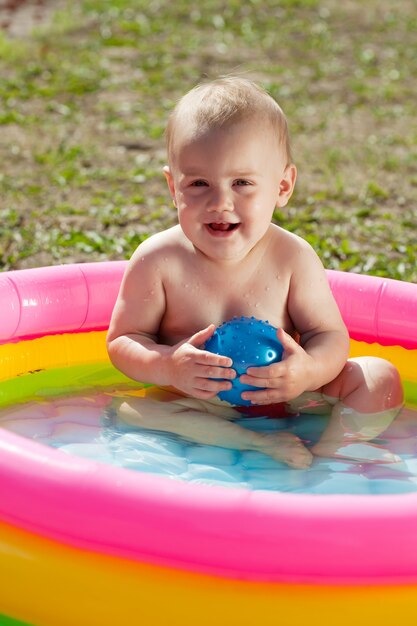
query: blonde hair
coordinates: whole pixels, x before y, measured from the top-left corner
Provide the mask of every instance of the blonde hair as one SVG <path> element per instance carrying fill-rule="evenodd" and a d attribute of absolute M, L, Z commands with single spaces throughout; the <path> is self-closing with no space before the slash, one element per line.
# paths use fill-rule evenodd
<path fill-rule="evenodd" d="M 195 87 L 181 98 L 169 117 L 166 132 L 166 139 L 168 156 L 171 160 L 173 149 L 173 142 L 177 125 L 186 120 L 192 120 L 196 127 L 197 134 L 202 134 L 215 129 L 244 120 L 258 118 L 262 122 L 269 124 L 276 134 L 279 145 L 284 149 L 288 165 L 292 160 L 290 141 L 287 120 L 280 106 L 265 90 L 250 80 L 238 77 L 224 77 L 207 83 L 203 83 Z"/>

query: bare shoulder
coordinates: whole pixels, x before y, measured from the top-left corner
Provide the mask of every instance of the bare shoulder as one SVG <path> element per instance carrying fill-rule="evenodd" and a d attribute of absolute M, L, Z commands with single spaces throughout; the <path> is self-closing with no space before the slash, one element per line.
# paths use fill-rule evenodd
<path fill-rule="evenodd" d="M 188 252 L 189 244 L 178 225 L 171 228 L 151 236 L 142 242 L 135 251 L 129 261 L 125 274 L 125 278 L 132 277 L 136 277 L 139 273 L 143 280 L 146 274 L 149 279 L 170 275 L 174 270 L 178 270 L 180 265 L 184 263 L 184 258 Z"/>
<path fill-rule="evenodd" d="M 163 260 L 165 257 L 174 255 L 179 252 L 186 245 L 185 238 L 180 227 L 178 225 L 157 233 L 144 240 L 138 247 L 131 257 L 130 264 L 134 266 L 147 261 L 157 262 L 159 258 Z"/>
<path fill-rule="evenodd" d="M 311 245 L 305 239 L 275 226 L 274 231 L 274 249 L 280 250 L 280 261 L 284 263 L 288 280 L 288 287 L 287 308 L 292 321 L 304 341 L 313 334 L 330 330 L 337 330 L 344 333 L 344 326 L 338 308 L 331 291 L 325 269 L 319 257 Z"/>
<path fill-rule="evenodd" d="M 132 256 L 127 266 L 122 282 L 114 310 L 108 336 L 112 338 L 125 334 L 140 334 L 153 338 L 157 336 L 160 323 L 165 313 L 166 307 L 166 285 L 171 281 L 171 277 L 176 271 L 174 260 L 181 257 L 180 251 L 184 245 L 179 228 L 174 227 L 150 237 L 140 244 Z"/>
<path fill-rule="evenodd" d="M 276 225 L 271 224 L 271 247 L 272 253 L 281 266 L 286 266 L 290 272 L 292 274 L 307 266 L 311 267 L 312 265 L 322 269 L 324 268 L 317 254 L 313 248 L 306 240 L 294 233 L 288 231 Z"/>
<path fill-rule="evenodd" d="M 146 299 L 144 294 L 151 294 L 154 302 L 158 293 L 162 302 L 164 287 L 173 280 L 173 276 L 178 275 L 186 264 L 185 258 L 188 254 L 187 247 L 189 243 L 179 225 L 152 235 L 140 244 L 133 254 L 127 266 L 123 279 L 118 299 L 125 297 L 133 301 Z"/>

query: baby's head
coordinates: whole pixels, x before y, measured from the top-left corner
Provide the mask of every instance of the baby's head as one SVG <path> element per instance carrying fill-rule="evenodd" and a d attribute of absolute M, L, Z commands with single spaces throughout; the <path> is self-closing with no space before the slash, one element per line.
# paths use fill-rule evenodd
<path fill-rule="evenodd" d="M 288 127 L 286 118 L 281 108 L 267 92 L 251 81 L 240 77 L 225 77 L 197 86 L 180 99 L 170 116 L 167 127 L 166 133 L 168 160 L 171 165 L 175 159 L 175 145 L 176 129 L 185 125 L 192 129 L 193 138 L 198 139 L 204 137 L 207 133 L 239 123 L 255 121 L 259 125 L 267 125 L 271 132 L 275 134 L 279 147 L 283 152 L 287 166 L 292 162 Z"/>

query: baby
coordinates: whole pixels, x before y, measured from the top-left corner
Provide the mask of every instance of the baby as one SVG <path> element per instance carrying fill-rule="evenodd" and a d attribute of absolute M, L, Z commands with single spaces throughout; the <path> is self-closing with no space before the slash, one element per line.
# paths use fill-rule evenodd
<path fill-rule="evenodd" d="M 247 79 L 228 77 L 198 86 L 182 97 L 171 115 L 167 130 L 168 165 L 163 169 L 178 216 L 179 224 L 144 241 L 134 253 L 124 276 L 108 332 L 108 351 L 113 364 L 132 379 L 156 385 L 141 397 L 131 397 L 119 402 L 118 413 L 128 422 L 148 428 L 176 433 L 197 442 L 243 450 L 258 450 L 299 469 L 311 465 L 312 455 L 350 457 L 352 442 L 371 440 L 385 430 L 401 408 L 403 397 L 399 374 L 389 362 L 370 357 L 347 360 L 349 347 L 348 334 L 330 290 L 324 269 L 316 253 L 303 239 L 271 223 L 274 208 L 285 208 L 293 192 L 297 173 L 292 160 L 286 119 L 280 107 L 266 92 Z M 204 351 L 204 344 L 223 321 L 242 315 L 267 320 L 279 329 L 277 335 L 285 350 L 282 362 L 249 369 L 240 382 L 260 388 L 241 394 L 265 415 L 275 415 L 277 406 L 284 404 L 288 413 L 326 409 L 332 415 L 319 441 L 309 450 L 293 433 L 260 434 L 233 422 L 243 411 L 217 399 L 218 392 L 231 388 L 231 380 L 236 376 L 231 359 Z M 387 453 L 384 460 L 396 460 Z"/>

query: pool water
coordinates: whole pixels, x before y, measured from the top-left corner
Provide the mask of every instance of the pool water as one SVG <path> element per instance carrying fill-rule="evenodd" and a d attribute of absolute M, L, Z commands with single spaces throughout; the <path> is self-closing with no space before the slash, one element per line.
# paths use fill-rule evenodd
<path fill-rule="evenodd" d="M 339 459 L 315 458 L 311 467 L 305 470 L 292 469 L 259 452 L 235 450 L 191 443 L 175 435 L 140 429 L 106 414 L 105 408 L 109 401 L 110 391 L 106 393 L 57 398 L 5 408 L 0 412 L 0 426 L 25 437 L 31 438 L 42 444 L 58 448 L 65 453 L 144 473 L 149 473 L 196 484 L 270 491 L 319 494 L 397 494 L 417 491 L 417 408 L 406 407 L 382 436 L 372 442 L 373 446 L 357 443 L 362 461 L 348 461 Z M 237 421 L 244 427 L 263 432 L 287 431 L 299 435 L 308 447 L 319 439 L 328 417 L 304 414 L 286 419 L 248 418 Z M 398 463 L 381 462 L 387 449 L 399 457 Z"/>

